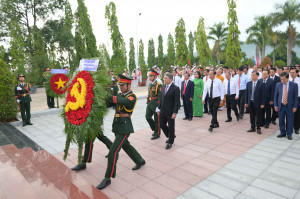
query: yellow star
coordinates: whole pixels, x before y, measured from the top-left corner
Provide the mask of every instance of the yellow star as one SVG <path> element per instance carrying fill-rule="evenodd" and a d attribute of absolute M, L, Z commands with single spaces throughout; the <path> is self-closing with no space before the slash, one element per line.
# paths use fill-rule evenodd
<path fill-rule="evenodd" d="M 57 88 L 58 91 L 59 89 L 60 88 L 64 87 L 64 85 L 66 81 L 62 81 L 60 77 L 58 82 L 53 82 L 58 85 Z"/>

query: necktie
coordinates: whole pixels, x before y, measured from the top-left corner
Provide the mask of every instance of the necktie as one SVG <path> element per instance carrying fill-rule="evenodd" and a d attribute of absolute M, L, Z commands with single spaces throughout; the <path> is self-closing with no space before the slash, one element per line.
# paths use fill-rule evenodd
<path fill-rule="evenodd" d="M 168 90 L 168 86 L 169 88 L 168 84 L 165 88 L 165 94 L 164 92 L 165 96 Z"/>
<path fill-rule="evenodd" d="M 252 98 L 250 99 L 254 100 L 254 94 L 256 86 L 256 83 L 254 83 L 252 91 Z"/>
<path fill-rule="evenodd" d="M 294 82 L 295 79 L 291 80 Z"/>
<path fill-rule="evenodd" d="M 213 98 L 213 79 L 212 81 L 210 91 L 210 98 Z"/>
<path fill-rule="evenodd" d="M 184 90 L 183 91 L 183 95 L 185 95 L 186 88 L 187 82 L 188 81 L 185 81 Z"/>
<path fill-rule="evenodd" d="M 173 77 L 173 84 L 175 81 L 175 77 Z"/>
<path fill-rule="evenodd" d="M 287 105 L 288 101 L 288 94 L 287 89 L 287 85 L 284 86 L 283 99 L 283 104 L 286 105 Z"/>
<path fill-rule="evenodd" d="M 206 75 L 206 82 L 208 78 Z"/>
<path fill-rule="evenodd" d="M 239 78 L 238 85 L 240 89 L 240 79 L 241 77 L 239 75 Z"/>
<path fill-rule="evenodd" d="M 228 90 L 227 95 L 230 96 L 230 79 L 228 82 L 228 89 L 227 92 Z"/>

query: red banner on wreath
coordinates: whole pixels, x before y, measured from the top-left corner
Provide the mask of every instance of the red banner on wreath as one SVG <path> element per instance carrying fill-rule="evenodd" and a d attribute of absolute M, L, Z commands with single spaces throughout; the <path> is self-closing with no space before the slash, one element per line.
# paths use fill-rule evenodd
<path fill-rule="evenodd" d="M 57 94 L 63 94 L 65 93 L 67 89 L 66 90 L 65 86 L 68 82 L 69 80 L 68 76 L 67 76 L 64 74 L 55 74 L 51 77 L 50 81 L 51 89 Z"/>

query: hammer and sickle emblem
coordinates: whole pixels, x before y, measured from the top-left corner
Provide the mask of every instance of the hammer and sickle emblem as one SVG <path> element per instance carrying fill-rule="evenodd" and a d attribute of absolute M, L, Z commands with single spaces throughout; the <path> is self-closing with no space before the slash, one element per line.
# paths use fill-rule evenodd
<path fill-rule="evenodd" d="M 67 112 L 71 109 L 72 110 L 76 110 L 80 108 L 83 108 L 85 104 L 85 99 L 87 90 L 85 80 L 81 78 L 77 78 L 77 81 L 79 82 L 76 82 L 71 90 L 70 95 L 71 93 L 71 97 L 74 97 L 76 100 L 76 102 L 74 102 L 68 101 L 65 107 L 65 111 Z M 81 88 L 81 92 L 79 92 L 79 85 Z"/>

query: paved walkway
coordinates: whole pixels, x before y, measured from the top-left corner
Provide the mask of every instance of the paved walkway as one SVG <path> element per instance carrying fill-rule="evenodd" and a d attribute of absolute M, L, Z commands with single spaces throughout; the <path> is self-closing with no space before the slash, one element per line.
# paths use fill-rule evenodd
<path fill-rule="evenodd" d="M 145 109 L 145 99 L 139 99 L 133 116 L 134 127 L 136 132 L 130 136 L 129 140 L 141 154 L 146 161 L 146 165 L 136 172 L 131 170 L 134 164 L 125 153 L 121 150 L 117 168 L 117 177 L 112 180 L 112 184 L 103 191 L 107 195 L 112 198 L 177 198 L 198 198 L 202 199 L 219 198 L 240 198 L 248 199 L 252 198 L 265 199 L 290 198 L 300 199 L 300 135 L 294 135 L 292 141 L 276 138 L 278 131 L 278 126 L 271 125 L 269 129 L 262 129 L 263 134 L 259 135 L 255 133 L 246 133 L 250 126 L 249 121 L 249 115 L 245 115 L 244 120 L 237 122 L 225 123 L 226 111 L 219 111 L 219 117 L 220 128 L 214 129 L 213 133 L 209 133 L 208 129 L 211 117 L 207 115 L 201 118 L 194 118 L 192 122 L 176 119 L 176 140 L 171 150 L 164 150 L 166 137 L 162 136 L 159 140 L 150 141 L 151 132 L 144 117 Z M 16 127 L 41 146 L 62 161 L 65 138 L 63 131 L 63 121 L 58 117 L 59 109 L 53 109 L 33 113 L 33 126 L 21 127 L 19 123 L 15 123 Z M 108 152 L 105 146 L 100 142 L 95 142 L 93 162 L 87 165 L 87 169 L 79 173 L 92 184 L 96 185 L 103 179 L 107 163 L 105 156 Z M 77 160 L 77 147 L 73 145 L 68 158 L 64 163 L 70 167 L 76 166 Z M 113 111 L 111 110 L 105 119 L 104 126 L 104 133 L 112 139 L 111 126 Z M 183 110 L 181 110 L 179 115 L 181 119 Z"/>

